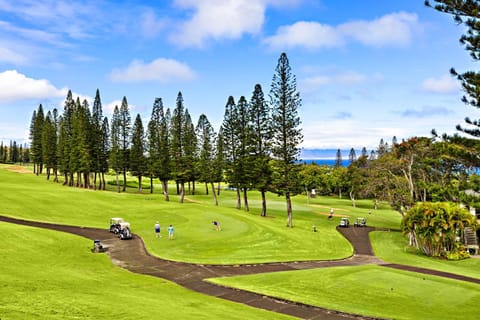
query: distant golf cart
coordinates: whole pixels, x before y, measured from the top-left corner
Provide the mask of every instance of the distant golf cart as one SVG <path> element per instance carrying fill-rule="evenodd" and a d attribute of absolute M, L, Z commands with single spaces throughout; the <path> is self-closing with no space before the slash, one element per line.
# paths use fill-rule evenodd
<path fill-rule="evenodd" d="M 121 222 L 120 225 L 118 235 L 121 240 L 125 240 L 132 239 L 132 234 L 130 228 L 130 223 L 126 222 Z"/>
<path fill-rule="evenodd" d="M 122 223 L 124 222 L 123 218 L 118 218 L 118 217 L 116 218 L 111 218 L 110 221 L 110 232 L 115 233 L 113 234 L 118 234 L 120 230 L 120 223 Z"/>
<path fill-rule="evenodd" d="M 349 219 L 345 217 L 344 217 L 340 219 L 339 226 L 340 227 L 348 228 L 349 226 Z"/>
<path fill-rule="evenodd" d="M 100 240 L 96 239 L 95 238 L 92 250 L 92 252 L 98 253 L 101 252 L 105 252 L 107 249 L 101 242 Z"/>
<path fill-rule="evenodd" d="M 354 227 L 366 227 L 366 219 L 362 217 L 358 217 L 358 219 L 357 217 L 354 223 Z"/>
<path fill-rule="evenodd" d="M 125 222 L 123 218 L 119 218 L 117 217 L 115 218 L 111 218 L 110 223 L 110 232 L 111 232 L 117 235 L 121 240 L 132 239 L 132 235 L 131 231 L 130 224 L 129 222 Z"/>

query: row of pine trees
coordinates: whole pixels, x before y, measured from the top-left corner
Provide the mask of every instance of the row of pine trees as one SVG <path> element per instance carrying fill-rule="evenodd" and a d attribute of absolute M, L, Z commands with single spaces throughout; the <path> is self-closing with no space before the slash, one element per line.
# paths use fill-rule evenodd
<path fill-rule="evenodd" d="M 175 181 L 181 203 L 187 190 L 193 194 L 196 182 L 204 183 L 207 195 L 211 191 L 216 205 L 220 182 L 226 182 L 237 191 L 237 208 L 241 208 L 242 196 L 245 209 L 249 210 L 247 190 L 255 188 L 262 193 L 262 215 L 266 215 L 265 193 L 270 190 L 285 195 L 287 203 L 288 226 L 292 226 L 290 194 L 296 192 L 296 164 L 300 151 L 299 146 L 303 139 L 298 112 L 301 101 L 286 53 L 282 53 L 275 70 L 269 94 L 269 101 L 265 98 L 261 85 L 256 84 L 250 99 L 242 95 L 237 101 L 231 96 L 227 99 L 223 121 L 217 133 L 205 114 L 201 114 L 195 125 L 185 105 L 182 94 L 178 93 L 174 110 L 164 107 L 161 97 L 154 100 L 151 117 L 145 129 L 140 114 L 132 121 L 126 96 L 119 107 L 115 106 L 110 122 L 103 114 L 100 93 L 97 89 L 91 110 L 87 100 L 74 99 L 70 90 L 65 100 L 63 113 L 59 114 L 57 109 L 45 112 L 41 104 L 33 113 L 30 127 L 31 159 L 34 164 L 34 173 L 41 174 L 45 169 L 47 178 L 58 182 L 61 173 L 65 185 L 105 190 L 106 186 L 105 175 L 111 169 L 115 174 L 118 193 L 127 189 L 127 173 L 138 177 L 138 186 L 141 193 L 143 176 L 150 178 L 150 192 L 153 192 L 153 180 L 160 179 L 165 200 L 169 200 L 168 181 Z M 123 175 L 123 184 L 119 181 Z"/>

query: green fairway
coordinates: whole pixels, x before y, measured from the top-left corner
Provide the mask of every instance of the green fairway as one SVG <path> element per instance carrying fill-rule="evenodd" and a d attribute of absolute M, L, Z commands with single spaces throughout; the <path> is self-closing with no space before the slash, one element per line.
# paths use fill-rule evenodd
<path fill-rule="evenodd" d="M 346 312 L 384 318 L 411 320 L 423 319 L 468 320 L 478 319 L 478 301 L 480 301 L 480 290 L 478 284 L 470 283 L 392 269 L 371 265 L 355 267 L 342 267 L 263 274 L 225 278 L 210 279 L 211 282 L 290 300 Z"/>
<path fill-rule="evenodd" d="M 128 319 L 275 319 L 293 319 L 282 315 L 268 312 L 196 293 L 162 279 L 134 274 L 114 266 L 106 254 L 94 254 L 90 252 L 91 241 L 77 236 L 46 230 L 14 225 L 0 222 L 0 231 L 2 235 L 0 274 L 0 318 L 4 320 L 33 319 L 98 319 L 111 320 Z"/>
<path fill-rule="evenodd" d="M 175 195 L 170 202 L 164 201 L 161 194 L 139 193 L 134 192 L 126 193 L 106 192 L 67 187 L 48 181 L 42 176 L 36 176 L 32 174 L 11 172 L 8 166 L 0 166 L 0 199 L 1 205 L 0 214 L 26 219 L 94 227 L 108 228 L 109 218 L 118 216 L 122 217 L 131 223 L 133 232 L 141 235 L 152 254 L 168 259 L 202 263 L 242 263 L 334 259 L 346 258 L 352 254 L 352 246 L 334 229 L 338 220 L 328 221 L 323 213 L 329 211 L 318 204 L 322 201 L 318 198 L 315 204 L 306 205 L 305 198 L 298 197 L 294 203 L 294 228 L 285 228 L 286 215 L 284 198 L 269 194 L 268 203 L 268 215 L 265 219 L 259 216 L 260 203 L 258 193 L 251 192 L 251 212 L 234 209 L 235 192 L 221 191 L 219 207 L 213 206 L 211 196 L 201 195 L 187 196 L 186 203 L 180 205 Z M 163 238 L 154 239 L 153 225 L 157 220 L 161 223 Z M 165 235 L 166 227 L 172 223 L 175 228 L 175 241 L 169 241 Z M 222 231 L 216 232 L 212 224 L 213 219 L 222 223 Z M 317 226 L 318 233 L 311 232 L 313 223 Z"/>
<path fill-rule="evenodd" d="M 427 257 L 417 252 L 411 248 L 408 248 L 406 238 L 399 232 L 372 232 L 370 235 L 375 254 L 384 261 L 393 263 L 409 265 L 436 270 L 453 273 L 480 279 L 480 259 L 474 258 L 457 261 L 451 261 L 443 259 Z"/>

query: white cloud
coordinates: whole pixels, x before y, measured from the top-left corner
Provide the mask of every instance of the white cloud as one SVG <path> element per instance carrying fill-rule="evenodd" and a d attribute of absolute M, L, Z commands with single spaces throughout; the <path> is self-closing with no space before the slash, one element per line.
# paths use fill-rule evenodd
<path fill-rule="evenodd" d="M 265 42 L 269 47 L 278 48 L 288 48 L 300 46 L 309 49 L 332 48 L 344 46 L 344 41 L 342 35 L 333 27 L 315 22 L 301 21 L 289 26 L 282 26 L 277 30 L 277 34 L 266 39 Z"/>
<path fill-rule="evenodd" d="M 264 41 L 270 48 L 281 49 L 296 47 L 303 47 L 309 49 L 338 48 L 343 46 L 349 41 L 357 42 L 366 46 L 380 47 L 387 46 L 405 46 L 410 44 L 414 35 L 420 28 L 417 15 L 410 13 L 400 12 L 386 15 L 371 21 L 362 20 L 349 22 L 335 26 L 327 25 L 312 21 L 300 21 L 291 25 L 279 27 L 275 35 L 266 38 Z"/>
<path fill-rule="evenodd" d="M 66 88 L 58 89 L 47 80 L 45 79 L 36 79 L 30 78 L 14 70 L 8 70 L 0 73 L 0 91 L 0 101 L 14 101 L 26 99 L 40 99 L 66 96 L 68 89 Z"/>
<path fill-rule="evenodd" d="M 159 58 L 149 63 L 145 63 L 139 60 L 135 60 L 125 69 L 116 69 L 111 72 L 111 80 L 118 82 L 132 82 L 155 81 L 164 83 L 174 81 L 188 81 L 195 78 L 195 73 L 187 64 L 179 62 L 173 59 Z"/>
<path fill-rule="evenodd" d="M 147 10 L 141 15 L 140 20 L 141 27 L 142 33 L 145 37 L 150 38 L 156 36 L 159 32 L 163 30 L 166 25 L 166 21 L 158 19 L 155 14 L 152 10 Z"/>
<path fill-rule="evenodd" d="M 105 114 L 109 114 L 109 115 L 113 114 L 113 113 L 115 106 L 118 106 L 119 109 L 122 103 L 122 101 L 123 100 L 119 99 L 110 102 L 102 106 L 103 110 Z"/>
<path fill-rule="evenodd" d="M 351 118 L 345 118 L 341 119 L 329 119 L 329 121 L 323 121 L 320 123 L 313 123 L 303 127 L 304 141 L 302 148 L 312 149 L 316 148 L 323 149 L 351 148 L 360 149 L 364 147 L 368 149 L 376 148 L 381 138 L 388 141 L 394 136 L 401 137 L 405 137 L 408 131 L 403 128 L 387 127 L 370 125 L 366 126 Z"/>
<path fill-rule="evenodd" d="M 108 115 L 112 115 L 114 110 L 115 106 L 119 106 L 117 107 L 120 108 L 122 104 L 122 99 L 116 99 L 118 100 L 114 100 L 106 104 L 103 104 L 102 107 L 104 114 Z M 131 115 L 133 110 L 137 109 L 137 106 L 128 103 L 128 108 L 129 108 Z M 127 101 L 128 102 L 128 98 Z"/>
<path fill-rule="evenodd" d="M 322 75 L 317 75 L 306 78 L 300 81 L 300 86 L 303 92 L 307 92 L 316 91 L 320 87 L 332 84 L 348 85 L 362 83 L 368 78 L 364 75 L 351 71 L 346 71 L 344 72 L 340 72 L 336 74 Z"/>
<path fill-rule="evenodd" d="M 421 86 L 421 89 L 426 92 L 447 94 L 452 93 L 458 93 L 460 89 L 460 86 L 457 80 L 453 79 L 450 75 L 444 75 L 438 78 L 431 77 L 424 80 Z"/>
<path fill-rule="evenodd" d="M 237 0 L 227 0 L 223 1 L 213 0 L 176 0 L 175 4 L 183 9 L 193 9 L 193 14 L 190 19 L 180 24 L 178 30 L 169 37 L 171 41 L 183 47 L 202 47 L 208 39 L 212 39 L 216 40 L 223 39 L 237 39 L 246 34 L 256 34 L 260 32 L 265 19 L 265 12 L 267 1 Z"/>
<path fill-rule="evenodd" d="M 7 48 L 1 47 L 0 48 L 0 62 L 3 62 L 17 64 L 22 64 L 26 63 L 28 59 L 24 56 Z"/>
<path fill-rule="evenodd" d="M 338 27 L 339 31 L 346 36 L 367 46 L 381 47 L 386 46 L 404 46 L 410 44 L 411 40 L 419 25 L 417 15 L 404 12 L 388 14 L 372 21 L 356 21 L 343 24 Z"/>

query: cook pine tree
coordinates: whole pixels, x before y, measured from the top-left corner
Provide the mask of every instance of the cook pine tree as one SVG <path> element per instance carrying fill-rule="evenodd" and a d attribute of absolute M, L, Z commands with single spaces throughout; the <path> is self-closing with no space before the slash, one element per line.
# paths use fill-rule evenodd
<path fill-rule="evenodd" d="M 225 169 L 225 174 L 226 180 L 230 186 L 234 188 L 236 192 L 236 208 L 240 210 L 241 206 L 240 183 L 237 171 L 240 151 L 239 148 L 240 143 L 237 129 L 238 125 L 238 110 L 233 96 L 229 96 L 226 103 L 225 108 L 224 116 L 220 131 L 223 138 L 223 145 Z"/>
<path fill-rule="evenodd" d="M 185 148 L 186 148 L 185 133 L 185 110 L 183 97 L 181 92 L 179 92 L 176 101 L 176 106 L 172 113 L 171 120 L 170 130 L 171 142 L 170 147 L 172 158 L 171 157 L 172 171 L 172 179 L 176 180 L 177 190 L 179 197 L 180 204 L 184 202 L 185 192 L 185 183 L 188 178 L 187 160 Z"/>
<path fill-rule="evenodd" d="M 146 149 L 145 144 L 145 134 L 143 125 L 142 120 L 140 114 L 137 114 L 134 123 L 132 130 L 131 148 L 130 155 L 130 171 L 132 175 L 138 177 L 138 192 L 143 192 L 142 181 L 142 177 L 146 174 L 147 170 L 147 160 L 145 156 Z"/>
<path fill-rule="evenodd" d="M 296 78 L 292 73 L 287 54 L 283 53 L 279 57 L 273 78 L 270 93 L 270 100 L 272 111 L 272 130 L 273 134 L 272 143 L 272 154 L 276 173 L 274 182 L 277 193 L 285 195 L 287 211 L 287 226 L 291 228 L 293 225 L 291 196 L 299 191 L 297 188 L 297 169 L 296 163 L 299 158 L 300 152 L 300 145 L 303 141 L 302 129 L 300 127 L 301 122 L 298 113 L 298 109 L 301 105 L 300 95 L 296 87 Z"/>
<path fill-rule="evenodd" d="M 117 192 L 120 193 L 121 191 L 119 180 L 119 175 L 121 172 L 123 167 L 121 158 L 122 158 L 121 142 L 120 117 L 120 112 L 118 106 L 116 105 L 113 112 L 110 129 L 110 143 L 109 164 L 110 168 L 115 171 L 115 176 L 117 188 Z"/>
<path fill-rule="evenodd" d="M 123 180 L 123 187 L 122 191 L 125 192 L 127 185 L 127 172 L 129 169 L 130 152 L 131 132 L 131 118 L 128 103 L 125 95 L 122 100 L 121 106 L 119 110 L 119 117 L 120 143 L 120 149 L 121 153 L 120 162 L 122 168 Z"/>
<path fill-rule="evenodd" d="M 171 177 L 170 149 L 169 136 L 169 109 L 165 113 L 162 98 L 156 98 L 154 101 L 151 118 L 148 127 L 148 148 L 149 160 L 148 158 L 150 176 L 151 194 L 153 191 L 153 177 L 158 178 L 162 184 L 162 190 L 165 200 L 169 202 L 168 185 L 168 181 Z"/>
<path fill-rule="evenodd" d="M 265 99 L 261 84 L 256 84 L 253 91 L 249 106 L 250 128 L 250 139 L 251 149 L 250 153 L 251 159 L 251 169 L 252 185 L 261 193 L 262 205 L 260 216 L 265 217 L 267 213 L 266 197 L 266 193 L 270 186 L 272 181 L 272 170 L 270 164 L 270 159 L 272 131 L 270 126 L 271 120 L 271 114 L 269 106 Z"/>
<path fill-rule="evenodd" d="M 198 178 L 199 181 L 205 183 L 205 191 L 208 196 L 209 192 L 209 184 L 215 205 L 218 206 L 217 196 L 214 185 L 216 178 L 216 173 L 215 162 L 216 158 L 215 143 L 215 132 L 210 122 L 205 114 L 201 114 L 196 127 L 196 133 L 198 141 L 198 160 L 197 164 Z"/>

